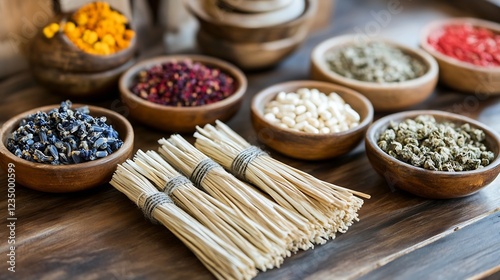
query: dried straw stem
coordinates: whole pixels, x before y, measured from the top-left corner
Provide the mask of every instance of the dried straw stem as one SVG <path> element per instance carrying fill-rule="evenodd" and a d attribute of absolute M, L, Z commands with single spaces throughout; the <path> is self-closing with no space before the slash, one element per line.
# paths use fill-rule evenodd
<path fill-rule="evenodd" d="M 134 158 L 133 164 L 130 164 L 134 169 L 152 182 L 161 191 L 165 191 L 174 199 L 175 203 L 205 226 L 211 230 L 222 239 L 236 247 L 243 253 L 253 260 L 258 268 L 263 271 L 279 266 L 284 260 L 279 249 L 274 248 L 265 236 L 272 234 L 247 217 L 235 212 L 235 211 L 194 186 L 190 181 L 185 181 L 180 185 L 167 189 L 167 183 L 173 179 L 183 175 L 178 172 L 159 155 L 153 151 L 144 152 L 139 150 Z"/>
<path fill-rule="evenodd" d="M 257 275 L 257 270 L 253 262 L 239 251 L 239 249 L 221 239 L 211 231 L 176 205 L 168 202 L 156 206 L 152 212 L 152 217 L 161 223 L 179 238 L 218 279 L 250 279 Z M 122 165 L 119 165 L 110 183 L 118 190 L 126 195 L 129 199 L 133 201 L 142 209 L 144 209 L 147 198 L 159 192 L 148 180 L 129 171 L 131 161 L 128 161 Z"/>
<path fill-rule="evenodd" d="M 280 248 L 282 257 L 289 256 L 291 251 L 293 252 L 299 249 L 308 249 L 313 245 L 309 241 L 311 234 L 311 229 L 307 220 L 283 208 L 270 200 L 257 190 L 251 186 L 242 182 L 227 172 L 222 167 L 218 166 L 205 173 L 200 183 L 201 187 L 214 198 L 233 210 L 236 214 L 246 216 L 266 229 L 270 234 L 263 232 L 269 243 L 275 248 Z M 164 139 L 158 140 L 162 146 L 159 150 L 169 163 L 190 178 L 200 162 L 206 161 L 209 158 L 196 149 L 179 135 L 173 135 L 168 140 Z"/>
<path fill-rule="evenodd" d="M 314 243 L 324 243 L 329 238 L 333 238 L 336 232 L 345 232 L 351 224 L 359 218 L 357 212 L 363 204 L 363 200 L 355 196 L 356 195 L 369 199 L 369 195 L 322 181 L 306 173 L 278 161 L 266 155 L 261 155 L 250 161 L 243 174 L 234 174 L 255 185 L 268 194 L 281 206 L 306 218 L 314 224 Z M 234 160 L 251 145 L 222 122 L 217 121 L 216 127 L 207 124 L 204 128 L 197 127 L 198 132 L 194 135 L 197 139 L 195 145 L 198 149 L 232 172 L 237 173 L 232 169 Z"/>

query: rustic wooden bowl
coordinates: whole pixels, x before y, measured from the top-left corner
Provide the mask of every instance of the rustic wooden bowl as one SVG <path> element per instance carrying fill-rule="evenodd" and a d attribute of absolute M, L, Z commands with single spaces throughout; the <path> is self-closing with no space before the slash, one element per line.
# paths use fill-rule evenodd
<path fill-rule="evenodd" d="M 257 134 L 260 141 L 275 150 L 283 154 L 294 158 L 308 160 L 321 160 L 335 157 L 347 153 L 353 149 L 361 142 L 367 129 L 373 118 L 373 108 L 370 102 L 366 98 L 356 91 L 340 86 L 329 83 L 317 81 L 291 81 L 274 85 L 263 90 L 256 94 L 253 99 L 251 105 L 251 115 L 253 126 Z M 302 132 L 298 132 L 288 129 L 284 129 L 264 118 L 264 109 L 266 104 L 274 99 L 280 91 L 291 92 L 305 87 L 310 89 L 315 88 L 326 94 L 335 92 L 341 96 L 354 110 L 358 112 L 361 118 L 361 123 L 357 127 L 343 132 L 324 134 L 315 134 Z"/>
<path fill-rule="evenodd" d="M 294 51 L 304 40 L 308 32 L 303 32 L 297 33 L 290 38 L 282 39 L 277 41 L 262 43 L 235 43 L 216 38 L 200 29 L 197 34 L 197 41 L 198 47 L 203 53 L 229 61 L 235 64 L 245 70 L 254 70 L 272 67 L 279 63 Z"/>
<path fill-rule="evenodd" d="M 88 73 L 65 72 L 54 68 L 48 68 L 36 65 L 32 65 L 31 70 L 34 77 L 37 81 L 48 89 L 59 94 L 76 98 L 89 97 L 93 97 L 110 92 L 113 92 L 113 88 L 116 88 L 120 76 L 135 63 L 135 59 L 132 59 L 127 62 L 115 68 L 100 72 Z"/>
<path fill-rule="evenodd" d="M 435 199 L 442 199 L 455 198 L 467 196 L 477 192 L 490 183 L 497 177 L 500 171 L 500 138 L 497 133 L 483 124 L 470 118 L 459 115 L 441 111 L 425 110 L 419 111 L 410 111 L 393 114 L 380 119 L 373 124 L 367 131 L 365 140 L 366 152 L 369 160 L 373 167 L 380 175 L 384 177 L 390 187 L 396 187 L 416 195 L 423 197 Z M 381 133 L 388 127 L 391 121 L 400 122 L 408 118 L 413 118 L 421 114 L 433 115 L 437 121 L 450 121 L 459 124 L 468 123 L 473 127 L 481 129 L 486 133 L 486 141 L 485 145 L 496 155 L 495 160 L 487 166 L 481 169 L 470 171 L 457 172 L 433 171 L 410 165 L 390 156 L 378 147 L 377 143 Z"/>
<path fill-rule="evenodd" d="M 305 10 L 300 16 L 293 20 L 280 24 L 264 27 L 245 27 L 237 26 L 223 22 L 221 17 L 211 17 L 203 8 L 203 1 L 191 0 L 187 0 L 186 3 L 188 8 L 200 23 L 200 29 L 212 37 L 235 43 L 261 43 L 272 42 L 292 37 L 298 33 L 307 33 L 314 18 L 313 18 L 318 5 L 317 0 L 306 0 Z"/>
<path fill-rule="evenodd" d="M 368 98 L 371 102 L 376 111 L 393 111 L 398 110 L 415 105 L 425 100 L 432 94 L 438 79 L 438 66 L 436 61 L 424 51 L 410 48 L 400 44 L 378 38 L 370 38 L 363 42 L 381 41 L 402 50 L 405 53 L 423 62 L 427 68 L 427 72 L 422 76 L 415 79 L 397 83 L 384 83 L 384 84 L 361 81 L 344 77 L 329 69 L 329 67 L 324 57 L 327 52 L 347 46 L 356 43 L 360 38 L 356 35 L 346 35 L 337 37 L 324 41 L 314 48 L 311 54 L 311 77 L 314 79 L 340 84 L 360 92 Z"/>
<path fill-rule="evenodd" d="M 488 21 L 472 18 L 452 18 L 449 19 L 434 21 L 428 24 L 424 29 L 422 33 L 420 43 L 422 48 L 433 56 L 437 61 L 439 65 L 439 78 L 442 83 L 452 88 L 466 93 L 496 95 L 500 95 L 500 67 L 483 67 L 458 60 L 441 53 L 428 43 L 427 39 L 441 30 L 443 26 L 454 24 L 461 24 L 468 23 L 474 26 L 486 28 L 500 34 L 500 24 Z"/>
<path fill-rule="evenodd" d="M 96 55 L 87 53 L 81 50 L 69 40 L 62 30 L 49 39 L 44 36 L 42 32 L 39 32 L 30 44 L 28 57 L 31 65 L 35 65 L 44 68 L 53 68 L 62 72 L 91 73 L 101 72 L 116 68 L 131 60 L 135 54 L 137 47 L 137 36 L 134 36 L 129 47 L 113 54 L 109 55 Z M 60 22 L 66 22 L 66 16 Z"/>
<path fill-rule="evenodd" d="M 80 191 L 98 186 L 108 182 L 116 168 L 117 164 L 121 163 L 130 157 L 133 151 L 134 135 L 133 129 L 129 122 L 123 117 L 117 113 L 107 109 L 93 106 L 89 106 L 91 116 L 103 116 L 107 117 L 107 123 L 111 125 L 116 129 L 124 143 L 122 147 L 107 157 L 92 161 L 77 164 L 67 165 L 54 165 L 31 162 L 17 157 L 8 150 L 5 145 L 7 139 L 14 130 L 17 129 L 19 122 L 30 114 L 40 111 L 48 111 L 54 108 L 58 108 L 60 105 L 51 105 L 34 109 L 15 116 L 6 122 L 4 124 L 0 130 L 0 160 L 1 168 L 7 170 L 10 163 L 14 165 L 16 183 L 32 189 L 45 192 L 60 193 Z M 82 104 L 74 104 L 72 108 L 77 108 L 83 106 Z"/>
<path fill-rule="evenodd" d="M 135 65 L 122 75 L 119 82 L 120 93 L 122 101 L 126 104 L 130 111 L 131 116 L 141 122 L 149 126 L 160 130 L 174 132 L 193 132 L 196 126 L 202 126 L 208 123 L 214 123 L 218 119 L 222 121 L 228 120 L 239 110 L 245 93 L 247 88 L 247 80 L 244 74 L 236 67 L 228 63 L 218 59 L 210 57 L 198 55 L 173 55 L 171 56 L 161 56 L 145 60 Z M 136 76 L 140 71 L 148 69 L 155 65 L 170 61 L 179 61 L 185 59 L 190 59 L 195 62 L 199 62 L 208 66 L 215 67 L 221 70 L 234 78 L 235 84 L 235 91 L 232 95 L 221 101 L 208 105 L 188 107 L 178 107 L 161 105 L 143 99 L 132 93 L 129 89 L 132 85 Z"/>

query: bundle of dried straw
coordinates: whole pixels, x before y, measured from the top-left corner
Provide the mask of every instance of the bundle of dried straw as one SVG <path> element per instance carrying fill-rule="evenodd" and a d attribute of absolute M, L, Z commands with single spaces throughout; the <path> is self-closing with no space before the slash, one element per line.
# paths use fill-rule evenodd
<path fill-rule="evenodd" d="M 184 211 L 175 205 L 168 195 L 159 191 L 145 178 L 133 171 L 133 163 L 129 160 L 118 167 L 110 183 L 118 190 L 126 195 L 131 200 L 135 202 L 143 211 L 146 216 L 154 222 L 158 221 L 166 227 L 179 238 L 218 279 L 250 279 L 257 275 L 257 270 L 253 261 L 240 251 L 241 250 L 232 244 L 227 242 L 214 233 Z"/>
<path fill-rule="evenodd" d="M 355 195 L 368 199 L 369 195 L 351 190 L 329 183 L 320 180 L 308 174 L 276 160 L 269 156 L 257 147 L 251 145 L 222 122 L 217 121 L 216 126 L 207 125 L 203 128 L 197 127 L 195 147 L 216 161 L 236 176 L 253 184 L 269 195 L 281 206 L 305 218 L 313 224 L 313 234 L 315 243 L 323 243 L 330 238 L 334 238 L 337 232 L 345 232 L 352 223 L 358 220 L 358 212 L 364 201 Z"/>
<path fill-rule="evenodd" d="M 284 261 L 283 252 L 279 248 L 275 248 L 268 238 L 277 241 L 278 237 L 247 217 L 235 211 L 198 188 L 194 186 L 190 180 L 179 173 L 158 154 L 153 151 L 144 152 L 139 150 L 134 158 L 134 162 L 127 165 L 136 170 L 129 170 L 138 172 L 148 179 L 161 191 L 172 197 L 175 203 L 222 239 L 237 248 L 248 257 L 253 260 L 257 268 L 263 271 L 279 266 Z"/>
<path fill-rule="evenodd" d="M 216 163 L 199 151 L 179 135 L 173 135 L 168 140 L 164 139 L 158 140 L 162 146 L 159 151 L 167 160 L 170 164 L 190 178 L 194 185 L 200 187 L 214 198 L 226 205 L 239 215 L 246 216 L 273 234 L 264 236 L 273 247 L 281 250 L 283 258 L 300 249 L 307 249 L 312 247 L 311 239 L 312 237 L 310 223 L 304 218 L 280 206 L 269 199 L 253 187 L 244 183 L 233 176 Z"/>

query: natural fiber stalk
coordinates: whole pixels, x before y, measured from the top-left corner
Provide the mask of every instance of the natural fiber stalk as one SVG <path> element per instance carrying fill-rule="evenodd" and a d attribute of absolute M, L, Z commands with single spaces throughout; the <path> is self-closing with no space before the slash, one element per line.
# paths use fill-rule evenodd
<path fill-rule="evenodd" d="M 165 194 L 159 192 L 148 180 L 129 171 L 131 160 L 121 165 L 119 165 L 110 183 L 118 190 L 124 194 L 144 211 L 146 216 L 161 223 L 179 238 L 218 279 L 250 279 L 257 275 L 257 270 L 253 262 L 239 251 L 239 249 L 229 244 L 220 238 L 207 228 L 174 204 Z"/>
<path fill-rule="evenodd" d="M 162 145 L 160 152 L 170 164 L 192 179 L 195 183 L 198 182 L 201 187 L 213 197 L 240 214 L 246 216 L 273 234 L 266 236 L 274 248 L 282 248 L 282 257 L 289 256 L 291 251 L 310 248 L 312 244 L 309 240 L 311 236 L 311 230 L 309 222 L 305 219 L 283 208 L 270 200 L 252 186 L 244 183 L 233 176 L 196 149 L 179 135 L 173 135 L 168 140 L 162 139 L 158 141 Z"/>
<path fill-rule="evenodd" d="M 198 149 L 216 161 L 237 176 L 257 186 L 263 191 L 271 196 L 279 205 L 308 219 L 315 225 L 314 242 L 323 243 L 330 238 L 334 238 L 336 232 L 345 232 L 351 224 L 359 219 L 357 213 L 364 201 L 354 195 L 369 199 L 368 195 L 322 181 L 304 172 L 289 166 L 274 159 L 253 146 L 221 122 L 217 120 L 216 127 L 207 124 L 204 128 L 197 127 L 198 132 L 194 135 L 197 139 L 195 145 Z"/>
<path fill-rule="evenodd" d="M 258 268 L 263 271 L 279 266 L 283 262 L 284 258 L 280 255 L 280 250 L 275 249 L 262 232 L 266 232 L 266 235 L 273 235 L 271 233 L 248 218 L 228 207 L 201 190 L 197 188 L 186 178 L 179 173 L 158 154 L 153 151 L 144 152 L 139 150 L 134 158 L 134 162 L 130 165 L 143 176 L 149 179 L 159 190 L 167 193 L 175 202 L 179 206 L 225 241 L 240 249 L 240 251 L 253 260 Z M 172 180 L 177 180 L 181 176 L 186 179 L 180 183 L 183 185 L 171 185 Z"/>

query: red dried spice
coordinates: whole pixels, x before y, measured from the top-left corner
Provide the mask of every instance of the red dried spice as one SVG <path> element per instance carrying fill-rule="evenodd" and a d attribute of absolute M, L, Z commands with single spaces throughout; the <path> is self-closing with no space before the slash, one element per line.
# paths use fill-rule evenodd
<path fill-rule="evenodd" d="M 198 106 L 210 104 L 223 100 L 234 93 L 234 79 L 217 68 L 213 68 L 191 60 L 185 60 L 177 62 L 176 61 L 154 66 L 147 70 L 140 71 L 136 79 L 136 84 L 130 88 L 131 92 L 146 100 L 163 105 L 182 107 L 180 106 Z"/>
<path fill-rule="evenodd" d="M 457 59 L 461 61 L 467 62 L 475 65 L 487 67 L 496 67 L 500 66 L 500 34 L 497 34 L 490 30 L 480 27 L 475 27 L 469 24 L 464 24 L 460 25 L 449 25 L 444 27 L 442 31 L 432 35 L 428 39 L 428 43 L 440 52 L 446 55 Z"/>

